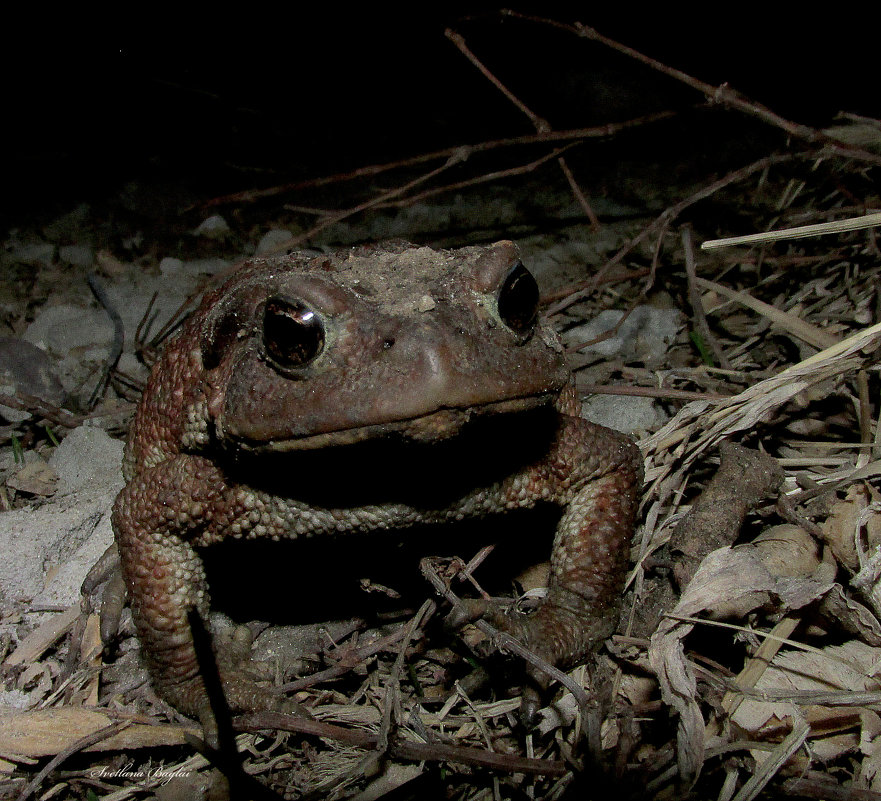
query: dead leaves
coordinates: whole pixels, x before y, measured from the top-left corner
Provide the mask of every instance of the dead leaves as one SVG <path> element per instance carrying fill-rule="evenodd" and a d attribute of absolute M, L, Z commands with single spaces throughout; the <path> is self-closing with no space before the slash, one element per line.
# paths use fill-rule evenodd
<path fill-rule="evenodd" d="M 838 561 L 849 570 L 855 573 L 862 569 L 872 558 L 871 554 L 881 545 L 881 493 L 867 484 L 857 484 L 848 488 L 845 499 L 835 504 L 822 527 L 824 539 Z"/>
<path fill-rule="evenodd" d="M 751 545 L 732 548 L 721 548 L 708 555 L 683 593 L 678 604 L 661 624 L 653 637 L 649 649 L 649 661 L 658 678 L 663 700 L 679 713 L 678 737 L 679 743 L 678 761 L 682 777 L 687 783 L 696 779 L 704 760 L 705 738 L 705 725 L 698 701 L 696 675 L 685 653 L 684 639 L 699 621 L 696 616 L 704 612 L 714 620 L 731 618 L 740 619 L 756 609 L 796 610 L 821 597 L 834 583 L 821 569 L 809 577 L 776 576 L 766 567 L 757 548 Z"/>

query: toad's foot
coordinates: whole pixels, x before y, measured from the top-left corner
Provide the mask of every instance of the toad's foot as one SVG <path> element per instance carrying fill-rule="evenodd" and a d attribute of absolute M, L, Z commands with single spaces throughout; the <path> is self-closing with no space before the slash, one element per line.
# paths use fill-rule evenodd
<path fill-rule="evenodd" d="M 490 623 L 516 639 L 529 652 L 545 663 L 562 671 L 568 670 L 580 663 L 589 663 L 604 641 L 612 634 L 618 619 L 617 610 L 610 610 L 609 616 L 593 615 L 585 616 L 582 611 L 556 603 L 548 599 L 530 615 L 512 611 L 490 610 L 486 617 Z M 526 668 L 527 683 L 524 687 L 521 705 L 521 718 L 526 725 L 533 724 L 552 678 L 544 666 L 530 661 Z"/>
<path fill-rule="evenodd" d="M 108 547 L 104 553 L 88 572 L 81 586 L 81 593 L 88 600 L 90 610 L 96 598 L 100 623 L 100 632 L 102 643 L 107 645 L 118 632 L 122 613 L 127 600 L 127 593 L 122 571 L 117 547 L 115 543 Z"/>
<path fill-rule="evenodd" d="M 521 706 L 521 717 L 525 725 L 532 725 L 552 679 L 547 666 L 564 671 L 590 660 L 602 644 L 612 633 L 618 618 L 617 609 L 609 608 L 602 614 L 597 614 L 597 609 L 585 610 L 583 604 L 565 603 L 565 595 L 558 588 L 553 598 L 546 598 L 534 612 L 527 614 L 513 610 L 509 602 L 503 603 L 498 599 L 481 600 L 467 599 L 450 614 L 445 622 L 449 628 L 459 627 L 467 622 L 482 618 L 500 631 L 513 637 L 527 651 L 537 659 L 528 662 L 525 671 L 526 677 Z"/>
<path fill-rule="evenodd" d="M 237 626 L 215 636 L 212 649 L 203 655 L 200 643 L 207 640 L 204 630 L 194 638 L 201 662 L 211 660 L 213 664 L 205 664 L 199 674 L 179 682 L 157 682 L 157 689 L 162 697 L 179 710 L 198 718 L 203 728 L 204 739 L 213 748 L 219 748 L 221 729 L 229 713 L 244 713 L 270 711 L 310 718 L 310 713 L 293 699 L 284 698 L 264 683 L 272 678 L 273 670 L 269 663 L 251 659 L 252 636 L 246 626 Z"/>

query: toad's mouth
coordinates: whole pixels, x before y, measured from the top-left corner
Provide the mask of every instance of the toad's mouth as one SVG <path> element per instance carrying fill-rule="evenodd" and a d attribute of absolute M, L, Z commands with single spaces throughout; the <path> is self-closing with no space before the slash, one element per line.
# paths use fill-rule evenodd
<path fill-rule="evenodd" d="M 280 437 L 261 442 L 237 437 L 227 437 L 235 448 L 255 453 L 320 450 L 385 438 L 394 438 L 415 443 L 429 443 L 447 440 L 458 435 L 467 424 L 477 418 L 489 416 L 513 415 L 552 405 L 559 393 L 548 392 L 523 398 L 517 398 L 491 402 L 462 409 L 455 408 L 441 409 L 416 417 L 300 436 Z"/>

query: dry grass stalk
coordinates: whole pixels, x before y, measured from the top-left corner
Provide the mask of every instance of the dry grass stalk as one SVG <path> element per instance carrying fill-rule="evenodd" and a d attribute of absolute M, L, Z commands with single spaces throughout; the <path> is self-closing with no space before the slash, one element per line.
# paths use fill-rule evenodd
<path fill-rule="evenodd" d="M 708 240 L 701 244 L 701 249 L 708 250 L 738 245 L 766 243 L 859 230 L 881 226 L 881 213 L 873 213 L 858 217 L 824 223 L 732 237 Z"/>

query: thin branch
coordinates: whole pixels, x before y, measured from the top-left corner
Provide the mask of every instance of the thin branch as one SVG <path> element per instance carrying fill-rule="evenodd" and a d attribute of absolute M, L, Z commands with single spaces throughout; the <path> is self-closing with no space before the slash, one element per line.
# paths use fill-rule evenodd
<path fill-rule="evenodd" d="M 20 794 L 16 797 L 16 801 L 25 801 L 33 794 L 48 775 L 71 756 L 104 740 L 114 735 L 123 729 L 128 727 L 129 723 L 125 722 L 114 722 L 94 732 L 79 739 L 53 757 L 33 778 L 22 790 Z"/>
<path fill-rule="evenodd" d="M 18 393 L 14 396 L 0 392 L 0 403 L 11 408 L 20 410 L 35 414 L 57 425 L 67 428 L 75 428 L 83 424 L 85 420 L 90 419 L 92 415 L 77 415 L 37 397 L 23 393 Z"/>
<path fill-rule="evenodd" d="M 715 87 L 679 70 L 668 66 L 630 47 L 603 35 L 593 28 L 578 22 L 571 25 L 554 20 L 520 13 L 512 10 L 504 9 L 500 13 L 505 16 L 521 19 L 567 31 L 585 39 L 597 42 L 638 61 L 700 92 L 712 103 L 719 103 L 756 118 L 781 129 L 791 136 L 815 144 L 821 144 L 828 147 L 838 155 L 857 159 L 881 166 L 881 156 L 852 146 L 821 131 L 786 119 L 762 105 L 751 100 L 725 84 Z"/>
<path fill-rule="evenodd" d="M 721 401 L 733 397 L 734 392 L 726 395 L 715 392 L 686 390 L 662 387 L 651 387 L 620 385 L 603 385 L 589 384 L 578 382 L 577 389 L 581 395 L 613 395 L 629 397 L 646 397 L 658 399 L 684 401 L 706 400 Z"/>
<path fill-rule="evenodd" d="M 355 206 L 333 213 L 307 231 L 300 235 L 284 242 L 262 254 L 266 256 L 277 252 L 289 250 L 312 238 L 319 232 L 344 219 L 366 210 L 377 206 L 391 198 L 404 194 L 412 188 L 430 180 L 464 159 L 461 154 L 454 154 L 447 159 L 444 164 L 410 181 L 381 193 L 373 198 Z"/>
<path fill-rule="evenodd" d="M 771 242 L 796 239 L 836 233 L 840 233 L 881 226 L 881 213 L 872 213 L 857 217 L 823 223 L 795 227 L 777 230 L 705 241 L 701 245 L 701 249 L 706 250 L 738 245 Z"/>
<path fill-rule="evenodd" d="M 405 207 L 437 195 L 463 189 L 472 186 L 530 173 L 543 164 L 556 157 L 563 152 L 578 145 L 578 142 L 572 142 L 523 165 L 503 170 L 495 171 L 462 181 L 433 188 L 414 195 L 410 195 L 394 202 L 381 204 L 376 208 Z"/>
<path fill-rule="evenodd" d="M 532 775 L 561 776 L 568 772 L 565 764 L 558 761 L 526 758 L 491 752 L 482 749 L 433 743 L 419 743 L 395 738 L 390 744 L 389 752 L 391 756 L 403 759 L 458 762 L 513 773 L 526 773 Z M 234 728 L 239 731 L 254 732 L 271 729 L 297 732 L 302 734 L 331 739 L 366 749 L 375 749 L 379 739 L 377 735 L 322 722 L 279 713 L 262 712 L 235 717 L 233 721 Z"/>
<path fill-rule="evenodd" d="M 474 66 L 516 107 L 527 117 L 539 133 L 550 131 L 551 127 L 545 119 L 537 115 L 512 93 L 476 56 L 466 44 L 463 37 L 458 33 L 449 28 L 445 29 L 445 35 Z"/>
<path fill-rule="evenodd" d="M 458 155 L 463 162 L 475 155 L 502 148 L 526 146 L 537 144 L 597 138 L 608 138 L 622 131 L 675 117 L 677 112 L 669 110 L 638 117 L 622 122 L 584 128 L 545 132 L 485 141 L 472 144 L 458 145 L 385 163 L 365 166 L 349 171 L 266 188 L 259 190 L 249 190 L 216 197 L 198 206 L 202 208 L 241 203 L 250 203 L 283 194 L 375 176 L 389 171 L 407 168 L 442 159 L 448 159 Z"/>
<path fill-rule="evenodd" d="M 400 724 L 400 676 L 403 670 L 407 649 L 417 628 L 421 626 L 425 620 L 434 613 L 436 606 L 432 600 L 426 600 L 406 627 L 402 641 L 398 647 L 398 652 L 391 673 L 385 682 L 385 691 L 383 704 L 381 725 L 376 749 L 379 754 L 383 755 L 387 753 L 393 723 Z"/>
<path fill-rule="evenodd" d="M 446 37 L 452 41 L 462 54 L 517 108 L 528 117 L 538 133 L 544 133 L 550 131 L 551 127 L 547 120 L 539 116 L 517 97 L 485 66 L 467 46 L 462 36 L 448 28 L 445 32 Z M 574 196 L 581 206 L 593 229 L 597 231 L 600 227 L 599 220 L 577 182 L 564 157 L 560 156 L 558 160 L 558 164 L 566 179 Z"/>
<path fill-rule="evenodd" d="M 87 283 L 94 295 L 109 317 L 113 327 L 113 336 L 106 358 L 103 362 L 99 378 L 90 396 L 87 409 L 92 410 L 103 395 L 107 387 L 110 375 L 117 363 L 123 350 L 124 338 L 124 327 L 121 316 L 111 301 L 96 273 L 90 273 L 87 277 Z"/>
<path fill-rule="evenodd" d="M 344 655 L 336 664 L 327 669 L 281 685 L 278 690 L 284 693 L 293 693 L 339 677 L 350 671 L 380 651 L 388 649 L 407 635 L 407 624 L 402 624 L 398 629 L 366 646 L 355 651 Z"/>
<path fill-rule="evenodd" d="M 662 212 L 656 219 L 626 244 L 596 272 L 588 286 L 573 293 L 549 307 L 546 313 L 552 315 L 561 311 L 592 293 L 600 281 L 609 270 L 624 259 L 624 257 L 655 231 L 661 230 L 688 207 L 711 196 L 722 189 L 770 166 L 787 162 L 806 155 L 802 154 L 778 154 L 765 157 L 730 173 L 722 178 L 706 186 Z"/>
<path fill-rule="evenodd" d="M 590 703 L 590 699 L 584 689 L 569 676 L 528 649 L 512 636 L 499 630 L 483 619 L 473 620 L 473 625 L 492 640 L 494 644 L 520 657 L 558 682 L 570 691 L 582 709 L 586 709 Z M 453 608 L 454 612 L 463 610 L 464 606 L 461 600 L 443 581 L 434 568 L 431 559 L 425 558 L 420 561 L 420 571 L 434 588 Z"/>

